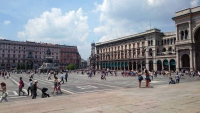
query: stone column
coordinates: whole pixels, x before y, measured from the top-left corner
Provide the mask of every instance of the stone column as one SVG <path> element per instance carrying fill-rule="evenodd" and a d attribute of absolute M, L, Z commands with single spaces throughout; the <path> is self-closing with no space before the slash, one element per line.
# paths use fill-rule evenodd
<path fill-rule="evenodd" d="M 124 71 L 125 69 L 125 60 L 124 62 Z"/>
<path fill-rule="evenodd" d="M 193 53 L 192 48 L 188 50 L 190 50 L 190 71 L 193 70 L 194 70 L 193 61 Z"/>
<path fill-rule="evenodd" d="M 196 56 L 195 49 L 193 49 L 193 63 L 194 67 L 193 65 L 194 69 L 195 71 L 197 69 L 196 64 Z"/>
<path fill-rule="evenodd" d="M 127 62 L 128 66 L 128 71 L 130 69 L 129 66 L 129 61 Z"/>
<path fill-rule="evenodd" d="M 180 40 L 179 39 L 179 35 L 178 26 L 176 23 L 176 41 Z"/>
<path fill-rule="evenodd" d="M 133 61 L 131 62 L 132 66 L 132 71 L 133 69 Z"/>
<path fill-rule="evenodd" d="M 180 65 L 180 61 L 181 63 L 178 50 L 176 50 L 176 71 L 179 71 Z"/>
<path fill-rule="evenodd" d="M 136 69 L 138 72 L 138 65 L 136 60 Z"/>
<path fill-rule="evenodd" d="M 193 43 L 192 34 L 192 32 L 191 21 L 187 23 L 189 23 L 189 34 L 188 39 L 191 39 Z"/>

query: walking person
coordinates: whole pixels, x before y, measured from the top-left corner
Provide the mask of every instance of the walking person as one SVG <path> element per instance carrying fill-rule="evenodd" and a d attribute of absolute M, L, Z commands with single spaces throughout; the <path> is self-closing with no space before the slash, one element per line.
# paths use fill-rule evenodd
<path fill-rule="evenodd" d="M 179 83 L 180 79 L 180 74 L 179 76 L 178 70 L 175 77 L 176 81 L 176 83 Z"/>
<path fill-rule="evenodd" d="M 19 95 L 20 97 L 20 92 L 22 92 L 24 96 L 25 93 L 26 92 L 22 91 L 23 86 L 24 88 L 24 83 L 22 79 L 22 77 L 20 77 L 19 86 Z"/>
<path fill-rule="evenodd" d="M 145 77 L 146 83 L 146 88 L 149 88 L 150 85 L 148 84 L 151 82 L 150 75 L 148 70 L 145 70 L 146 79 Z"/>
<path fill-rule="evenodd" d="M 68 74 L 68 70 L 66 70 L 65 77 L 66 82 L 67 82 Z"/>
<path fill-rule="evenodd" d="M 62 93 L 61 89 L 61 85 L 59 81 L 58 83 L 57 90 L 61 92 L 59 93 Z"/>
<path fill-rule="evenodd" d="M 8 93 L 6 91 L 6 85 L 3 81 L 1 84 L 1 89 L 3 90 L 0 90 L 2 92 L 2 96 L 0 98 L 0 102 L 1 104 L 2 100 L 6 100 L 4 101 L 8 102 L 7 95 L 8 97 Z"/>
<path fill-rule="evenodd" d="M 53 94 L 56 89 L 56 94 L 58 94 L 58 88 L 57 90 L 58 83 L 58 79 L 59 78 L 55 77 L 54 84 L 54 88 L 52 94 Z"/>
<path fill-rule="evenodd" d="M 33 86 L 32 87 L 32 91 L 33 95 L 32 93 L 32 99 L 36 99 L 37 93 L 37 89 L 41 89 L 40 90 L 42 89 L 37 86 L 38 81 L 36 80 L 35 80 Z"/>
<path fill-rule="evenodd" d="M 51 80 L 51 73 L 49 71 L 48 76 L 48 80 Z"/>
<path fill-rule="evenodd" d="M 29 96 L 33 96 L 32 95 L 32 83 L 33 85 L 31 77 L 29 80 L 27 92 L 28 92 L 28 96 L 27 94 L 28 97 L 29 95 L 29 90 L 31 95 Z"/>
<path fill-rule="evenodd" d="M 141 88 L 141 83 L 143 79 L 141 71 L 142 70 L 138 70 L 138 78 L 139 84 L 139 88 Z"/>
<path fill-rule="evenodd" d="M 61 84 L 64 84 L 64 78 L 63 73 L 62 71 L 60 77 L 61 81 L 59 81 L 63 83 Z"/>

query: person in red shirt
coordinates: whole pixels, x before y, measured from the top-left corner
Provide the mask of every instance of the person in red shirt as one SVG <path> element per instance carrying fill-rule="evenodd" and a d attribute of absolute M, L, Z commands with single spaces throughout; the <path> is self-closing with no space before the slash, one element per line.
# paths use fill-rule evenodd
<path fill-rule="evenodd" d="M 19 86 L 19 95 L 20 97 L 20 92 L 23 92 L 23 96 L 25 93 L 26 92 L 22 91 L 23 86 L 24 88 L 24 83 L 22 79 L 22 77 L 20 77 Z"/>

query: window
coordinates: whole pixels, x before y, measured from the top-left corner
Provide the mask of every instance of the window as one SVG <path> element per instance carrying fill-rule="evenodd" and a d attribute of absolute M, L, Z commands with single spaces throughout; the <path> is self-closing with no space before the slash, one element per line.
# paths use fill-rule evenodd
<path fill-rule="evenodd" d="M 185 30 L 185 39 L 188 39 L 188 32 L 189 31 Z"/>
<path fill-rule="evenodd" d="M 13 60 L 13 63 L 15 63 L 15 60 Z"/>
<path fill-rule="evenodd" d="M 24 48 L 25 50 L 25 47 Z"/>
<path fill-rule="evenodd" d="M 20 55 L 18 55 L 18 58 L 20 58 Z"/>
<path fill-rule="evenodd" d="M 35 59 L 37 59 L 37 55 L 35 55 Z"/>
<path fill-rule="evenodd" d="M 10 58 L 10 54 L 8 54 L 8 58 Z"/>
<path fill-rule="evenodd" d="M 18 60 L 18 63 L 20 63 L 20 60 Z"/>
<path fill-rule="evenodd" d="M 8 53 L 10 53 L 10 50 L 8 50 Z"/>
<path fill-rule="evenodd" d="M 20 54 L 20 51 L 19 52 Z"/>
<path fill-rule="evenodd" d="M 149 52 L 149 56 L 152 56 L 152 49 L 150 47 Z"/>
<path fill-rule="evenodd" d="M 3 51 L 4 53 L 4 50 Z"/>
<path fill-rule="evenodd" d="M 25 51 L 24 52 L 25 54 Z"/>
<path fill-rule="evenodd" d="M 27 55 L 23 54 L 23 58 L 27 57 L 25 56 Z"/>
<path fill-rule="evenodd" d="M 15 58 L 15 54 L 13 54 L 13 58 Z"/>
<path fill-rule="evenodd" d="M 185 39 L 184 38 L 184 33 L 185 32 L 181 31 L 181 40 Z"/>
<path fill-rule="evenodd" d="M 150 41 L 148 41 L 148 46 L 150 46 Z"/>
<path fill-rule="evenodd" d="M 15 50 L 12 52 L 15 53 Z"/>
<path fill-rule="evenodd" d="M 3 59 L 5 55 L 6 54 L 2 54 Z"/>
<path fill-rule="evenodd" d="M 19 49 L 21 49 L 20 46 Z"/>

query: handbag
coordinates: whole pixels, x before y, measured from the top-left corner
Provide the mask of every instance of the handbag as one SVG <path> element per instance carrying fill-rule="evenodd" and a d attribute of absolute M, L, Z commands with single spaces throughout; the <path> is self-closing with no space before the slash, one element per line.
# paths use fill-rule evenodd
<path fill-rule="evenodd" d="M 2 94 L 2 98 L 6 98 L 7 96 L 7 92 L 5 92 Z"/>

